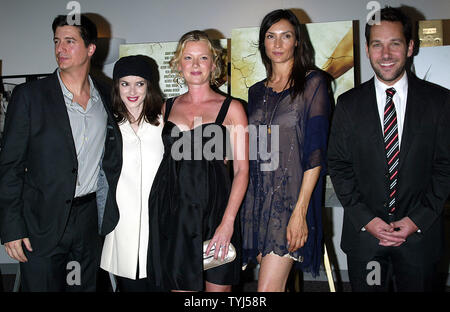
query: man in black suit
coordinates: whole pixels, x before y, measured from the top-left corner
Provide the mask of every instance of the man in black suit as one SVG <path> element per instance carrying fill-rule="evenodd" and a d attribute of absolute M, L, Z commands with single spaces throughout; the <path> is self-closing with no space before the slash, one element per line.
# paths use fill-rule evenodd
<path fill-rule="evenodd" d="M 419 79 L 405 70 L 408 58 L 412 55 L 414 46 L 410 20 L 397 8 L 383 8 L 381 12 L 381 23 L 366 26 L 366 52 L 376 77 L 341 95 L 338 99 L 332 122 L 328 154 L 330 175 L 337 195 L 344 208 L 344 218 L 341 247 L 347 255 L 349 277 L 353 291 L 387 291 L 391 280 L 394 280 L 397 291 L 429 291 L 433 289 L 433 279 L 436 273 L 436 265 L 443 251 L 443 206 L 448 197 L 450 188 L 450 113 L 449 90 Z"/>
<path fill-rule="evenodd" d="M 54 46 L 58 69 L 49 77 L 15 87 L 7 112 L 0 156 L 0 236 L 10 257 L 20 261 L 22 291 L 95 291 L 101 243 L 99 232 L 99 223 L 103 234 L 109 233 L 118 221 L 118 207 L 99 190 L 107 186 L 104 172 L 113 172 L 120 154 L 115 145 L 121 137 L 109 107 L 109 91 L 93 81 L 89 75 L 90 61 L 96 49 L 97 30 L 95 24 L 82 14 L 79 25 L 71 23 L 70 16 L 57 16 L 53 22 Z"/>

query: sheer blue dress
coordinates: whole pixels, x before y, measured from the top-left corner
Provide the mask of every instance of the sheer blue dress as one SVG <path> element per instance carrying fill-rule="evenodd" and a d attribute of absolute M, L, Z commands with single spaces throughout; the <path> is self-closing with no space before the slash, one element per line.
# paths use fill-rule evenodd
<path fill-rule="evenodd" d="M 266 79 L 255 84 L 249 90 L 248 102 L 250 147 L 250 176 L 248 189 L 241 212 L 241 220 L 243 255 L 243 267 L 252 262 L 256 263 L 257 254 L 266 255 L 272 253 L 293 258 L 297 268 L 305 272 L 311 272 L 314 276 L 318 275 L 322 257 L 322 205 L 323 183 L 326 170 L 326 147 L 329 124 L 330 104 L 326 77 L 321 71 L 311 71 L 307 77 L 305 91 L 293 99 L 290 94 L 291 88 L 278 93 L 265 86 Z M 303 247 L 292 253 L 287 250 L 286 230 L 290 217 L 297 202 L 304 172 L 318 166 L 322 166 L 320 176 L 312 195 L 307 212 L 308 239 Z"/>

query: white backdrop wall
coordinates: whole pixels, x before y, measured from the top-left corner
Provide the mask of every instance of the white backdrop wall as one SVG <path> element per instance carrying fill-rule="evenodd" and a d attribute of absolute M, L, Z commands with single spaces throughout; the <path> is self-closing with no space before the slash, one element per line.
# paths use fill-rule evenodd
<path fill-rule="evenodd" d="M 368 79 L 373 75 L 364 52 L 364 26 L 368 12 L 366 7 L 369 0 L 218 0 L 78 0 L 82 12 L 97 14 L 110 25 L 108 31 L 112 37 L 125 39 L 127 43 L 137 43 L 167 41 L 177 41 L 182 34 L 192 29 L 214 29 L 226 38 L 231 37 L 231 30 L 235 28 L 259 26 L 264 15 L 273 9 L 282 8 L 294 8 L 303 10 L 305 17 L 302 22 L 323 22 L 349 20 L 359 20 L 361 82 Z M 2 62 L 2 75 L 52 72 L 56 65 L 53 57 L 51 23 L 56 15 L 70 13 L 66 8 L 68 0 L 0 0 L 0 58 Z M 379 0 L 381 7 L 387 4 L 394 6 L 403 5 L 414 8 L 427 19 L 450 19 L 450 1 L 446 0 Z M 111 76 L 113 64 L 103 67 L 104 74 Z"/>

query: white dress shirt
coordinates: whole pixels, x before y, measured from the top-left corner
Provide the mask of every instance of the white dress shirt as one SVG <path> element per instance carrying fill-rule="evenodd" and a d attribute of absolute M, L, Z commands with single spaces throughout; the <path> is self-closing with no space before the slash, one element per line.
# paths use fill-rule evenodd
<path fill-rule="evenodd" d="M 396 91 L 393 98 L 394 104 L 396 110 L 398 130 L 399 146 L 400 149 L 401 143 L 404 123 L 405 117 L 407 98 L 408 88 L 408 84 L 407 75 L 408 74 L 404 73 L 402 78 L 393 85 L 389 86 L 381 82 L 375 75 L 375 85 L 377 105 L 381 124 L 381 128 L 384 132 L 384 111 L 386 103 L 386 90 L 393 87 Z"/>
<path fill-rule="evenodd" d="M 147 274 L 147 253 L 149 233 L 148 201 L 152 183 L 160 164 L 164 152 L 164 148 L 161 136 L 162 128 L 162 119 L 160 119 L 160 126 L 155 126 L 143 121 L 136 134 L 127 120 L 119 126 L 123 140 L 123 164 L 117 187 L 116 198 L 120 215 L 119 221 L 114 230 L 105 237 L 100 267 L 115 275 L 132 279 L 136 279 L 136 271 L 139 262 L 139 278 L 145 278 Z"/>
<path fill-rule="evenodd" d="M 393 98 L 394 104 L 396 110 L 398 130 L 399 146 L 400 150 L 401 141 L 403 132 L 405 117 L 407 99 L 408 87 L 408 81 L 406 72 L 404 72 L 402 78 L 393 85 L 389 86 L 380 81 L 376 76 L 374 80 L 375 84 L 376 95 L 377 105 L 381 124 L 381 128 L 384 132 L 384 111 L 386 103 L 386 90 L 393 87 L 396 91 Z M 365 226 L 360 230 L 366 231 Z M 416 232 L 420 233 L 420 229 Z"/>

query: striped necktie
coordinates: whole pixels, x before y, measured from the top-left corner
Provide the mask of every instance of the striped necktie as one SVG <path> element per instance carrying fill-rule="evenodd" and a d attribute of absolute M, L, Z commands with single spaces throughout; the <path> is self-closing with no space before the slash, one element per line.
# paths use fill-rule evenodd
<path fill-rule="evenodd" d="M 396 111 L 393 100 L 393 97 L 396 91 L 393 87 L 386 90 L 386 103 L 384 111 L 384 141 L 389 173 L 389 199 L 388 208 L 390 214 L 394 213 L 396 206 L 396 198 L 398 178 L 399 150 L 399 144 L 397 118 Z"/>

